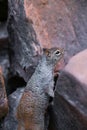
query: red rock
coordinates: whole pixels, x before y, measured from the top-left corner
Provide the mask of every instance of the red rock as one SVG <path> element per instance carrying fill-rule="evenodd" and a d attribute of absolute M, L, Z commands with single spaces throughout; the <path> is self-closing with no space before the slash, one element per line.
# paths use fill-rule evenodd
<path fill-rule="evenodd" d="M 87 43 L 86 45 L 87 39 L 87 28 L 86 30 L 87 24 L 87 16 L 86 11 L 87 13 L 86 2 L 84 1 L 78 1 L 80 2 L 69 0 L 56 0 L 58 1 L 50 0 L 52 1 L 46 0 L 24 0 L 24 2 L 15 0 L 13 1 L 9 0 L 9 12 L 8 29 L 11 42 L 11 50 L 12 54 L 11 63 L 13 70 L 15 74 L 17 73 L 27 81 L 30 77 L 34 71 L 35 67 L 36 67 L 35 64 L 37 64 L 38 58 L 35 58 L 41 53 L 40 49 L 45 47 L 48 48 L 58 46 L 56 47 L 61 47 L 65 49 L 64 62 L 61 66 L 63 68 L 64 66 L 73 55 L 86 48 L 87 48 Z M 57 69 L 58 71 L 59 67 L 59 65 Z M 25 47 L 24 45 L 23 43 L 25 43 Z M 29 73 L 27 72 L 30 71 Z"/>
<path fill-rule="evenodd" d="M 56 85 L 55 96 L 54 101 L 51 112 L 51 116 L 53 123 L 53 125 L 51 122 L 51 126 L 50 130 L 58 130 L 56 129 L 63 130 L 86 130 L 87 128 L 87 93 L 87 60 L 86 62 L 87 56 L 87 49 L 83 51 L 72 57 L 68 64 L 66 66 L 60 75 Z"/>
<path fill-rule="evenodd" d="M 6 93 L 4 81 L 3 77 L 2 68 L 0 66 L 0 119 L 5 116 L 6 116 L 6 115 L 8 112 L 8 103 Z"/>
<path fill-rule="evenodd" d="M 37 37 L 38 40 L 42 47 L 54 47 L 52 46 L 63 47 L 65 50 L 65 62 L 67 62 L 71 56 L 72 56 L 78 52 L 79 51 L 87 47 L 86 42 L 87 38 L 86 35 L 86 31 L 84 27 L 85 27 L 87 18 L 86 12 L 87 10 L 85 2 L 80 2 L 69 0 L 56 0 L 58 1 L 51 0 L 53 1 L 45 0 L 39 0 L 33 1 L 35 0 L 27 1 L 29 0 L 24 0 L 24 4 L 25 14 L 27 19 L 31 19 L 32 23 L 32 25 L 36 33 Z M 84 22 L 81 22 L 82 20 Z M 83 8 L 84 6 L 84 10 Z M 83 45 L 84 43 L 84 47 Z M 80 20 L 81 18 L 81 21 Z"/>
<path fill-rule="evenodd" d="M 87 59 L 86 61 L 87 57 L 87 49 L 79 53 L 70 60 L 68 64 L 65 68 L 65 70 L 71 74 L 82 83 L 86 85 L 87 85 L 87 70 L 86 72 L 87 68 Z"/>

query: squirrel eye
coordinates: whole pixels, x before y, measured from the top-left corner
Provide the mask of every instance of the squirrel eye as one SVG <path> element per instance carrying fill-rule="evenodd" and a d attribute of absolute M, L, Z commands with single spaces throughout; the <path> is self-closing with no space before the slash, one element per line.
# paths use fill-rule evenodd
<path fill-rule="evenodd" d="M 56 55 L 60 55 L 60 51 L 59 50 L 55 52 Z"/>

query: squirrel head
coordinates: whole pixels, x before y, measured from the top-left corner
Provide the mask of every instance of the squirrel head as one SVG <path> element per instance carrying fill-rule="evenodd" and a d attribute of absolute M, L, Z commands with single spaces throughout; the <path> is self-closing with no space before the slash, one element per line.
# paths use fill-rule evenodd
<path fill-rule="evenodd" d="M 48 62 L 54 64 L 54 65 L 63 57 L 64 53 L 64 49 L 56 48 L 52 48 L 50 49 L 44 48 L 43 51 L 45 55 Z"/>

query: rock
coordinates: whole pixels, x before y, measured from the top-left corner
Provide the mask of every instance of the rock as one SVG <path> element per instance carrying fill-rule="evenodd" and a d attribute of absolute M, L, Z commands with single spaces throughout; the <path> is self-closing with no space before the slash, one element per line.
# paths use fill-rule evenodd
<path fill-rule="evenodd" d="M 9 69 L 10 65 L 9 62 L 9 58 L 7 49 L 4 49 L 4 50 L 0 48 L 0 65 L 2 68 L 4 77 L 6 82 L 7 82 L 8 78 Z"/>
<path fill-rule="evenodd" d="M 8 10 L 7 12 L 8 8 L 8 0 L 0 0 L 0 21 L 6 21 L 7 20 Z"/>
<path fill-rule="evenodd" d="M 0 47 L 5 45 L 2 44 L 8 44 L 8 37 L 7 26 L 5 22 L 1 23 L 0 24 Z"/>
<path fill-rule="evenodd" d="M 87 56 L 87 49 L 85 49 L 85 50 L 79 53 L 75 56 L 73 56 L 73 57 L 69 62 L 69 63 L 65 68 L 65 70 L 71 74 L 76 78 L 83 84 L 87 85 L 87 70 L 86 72 L 87 68 L 86 70 L 87 64 L 87 60 L 86 62 Z"/>
<path fill-rule="evenodd" d="M 6 48 L 5 50 L 1 50 L 0 48 L 0 66 L 2 67 L 3 73 L 5 80 L 6 82 L 8 78 L 9 69 L 10 65 L 9 62 L 9 58 Z"/>
<path fill-rule="evenodd" d="M 8 112 L 8 104 L 7 97 L 6 93 L 4 80 L 3 77 L 2 68 L 0 66 L 0 120 L 4 117 L 5 117 Z"/>
<path fill-rule="evenodd" d="M 25 85 L 26 87 L 26 83 L 23 78 L 22 78 L 18 76 L 11 77 L 13 76 L 11 75 L 9 76 L 7 77 L 9 77 L 7 81 L 7 87 L 6 85 L 7 95 L 8 95 L 12 94 L 15 90 L 16 92 L 16 89 L 21 87 L 22 88 L 23 86 L 23 89 Z"/>
<path fill-rule="evenodd" d="M 14 75 L 19 75 L 19 76 L 24 78 L 27 82 L 30 76 L 31 76 L 34 71 L 37 64 L 40 52 L 41 47 L 40 46 L 39 42 L 38 42 L 36 34 L 34 28 L 33 28 L 31 20 L 28 21 L 25 14 L 24 5 L 24 1 L 22 0 L 18 1 L 14 0 L 15 1 L 9 0 L 9 15 L 8 26 L 8 30 L 10 37 L 10 53 L 11 65 L 12 71 Z"/>
<path fill-rule="evenodd" d="M 8 78 L 8 75 L 9 71 L 8 73 L 10 65 L 9 60 L 8 47 L 8 35 L 6 23 L 0 23 L 0 66 L 2 67 L 3 73 L 5 80 L 9 79 Z"/>
<path fill-rule="evenodd" d="M 17 127 L 18 123 L 16 119 L 16 109 L 20 99 L 24 90 L 23 88 L 20 88 L 18 89 L 8 97 L 9 107 L 9 112 L 6 118 L 5 119 L 3 124 L 2 127 L 3 130 L 13 130 L 11 129 L 16 130 L 17 130 Z"/>
<path fill-rule="evenodd" d="M 55 46 L 61 47 L 65 49 L 64 61 L 61 66 L 67 64 L 69 59 L 74 55 L 84 49 L 87 48 L 87 43 L 86 45 L 87 39 L 87 7 L 86 0 L 81 1 L 75 0 L 74 1 L 70 0 L 61 0 L 53 1 L 55 0 L 50 1 L 46 0 L 17 0 L 9 0 L 9 12 L 8 29 L 10 40 L 10 52 L 9 50 L 10 55 L 10 59 L 11 67 L 13 75 L 18 75 L 23 78 L 25 78 L 26 83 L 34 71 L 35 68 L 38 62 L 39 55 L 41 54 L 41 49 L 45 47 L 48 48 Z M 64 70 L 64 71 L 60 76 L 64 73 L 65 75 L 69 75 L 64 72 L 69 70 Z M 76 118 L 77 124 L 81 124 L 81 121 L 77 121 L 77 119 Z M 72 79 L 72 77 L 70 81 L 74 80 Z M 72 120 L 74 120 L 75 115 Z M 83 125 L 80 127 L 83 128 Z"/>
<path fill-rule="evenodd" d="M 51 47 L 55 47 L 55 46 L 64 48 L 65 50 L 65 56 L 64 54 L 65 63 L 67 63 L 70 58 L 77 53 L 82 50 L 86 48 L 87 48 L 87 43 L 86 45 L 87 39 L 87 27 L 86 29 L 87 23 L 87 13 L 86 15 L 87 9 L 87 4 L 85 0 L 84 1 L 72 0 L 50 0 L 52 1 L 46 0 L 24 0 L 24 6 L 26 18 L 29 20 L 30 18 L 32 22 L 32 25 L 36 33 L 37 38 L 42 47 L 47 47 L 45 48 Z"/>
<path fill-rule="evenodd" d="M 71 1 L 73 0 L 56 0 L 58 1 L 51 0 L 53 1 L 45 0 L 17 0 L 13 0 L 15 1 L 9 0 L 9 17 L 8 28 L 9 34 L 11 41 L 10 56 L 11 54 L 11 61 L 12 73 L 17 74 L 23 78 L 27 81 L 34 71 L 38 61 L 38 57 L 40 53 L 40 49 L 45 47 L 48 48 L 55 47 L 55 46 L 64 48 L 65 50 L 64 60 L 62 63 L 62 68 L 67 64 L 68 60 L 74 55 L 87 47 L 86 40 L 87 42 L 87 28 L 86 30 L 87 22 L 87 16 L 86 14 L 87 10 L 86 5 L 86 1 L 81 1 L 81 0 L 78 2 L 77 0 Z M 57 71 L 59 68 L 59 66 L 57 66 Z"/>
<path fill-rule="evenodd" d="M 49 130 L 59 130 L 87 130 L 87 95 L 87 60 L 86 62 L 87 56 L 87 49 L 79 53 L 72 58 L 71 59 L 64 69 L 61 73 L 57 82 L 56 87 L 54 101 L 50 111 L 51 117 L 50 126 Z"/>

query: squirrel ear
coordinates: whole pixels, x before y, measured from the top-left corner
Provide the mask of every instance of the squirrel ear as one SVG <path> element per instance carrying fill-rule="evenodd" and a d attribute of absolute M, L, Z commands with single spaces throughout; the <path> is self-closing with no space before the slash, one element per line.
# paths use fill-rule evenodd
<path fill-rule="evenodd" d="M 50 52 L 49 53 L 49 49 L 45 48 L 43 48 L 43 50 L 44 54 L 48 56 Z"/>

